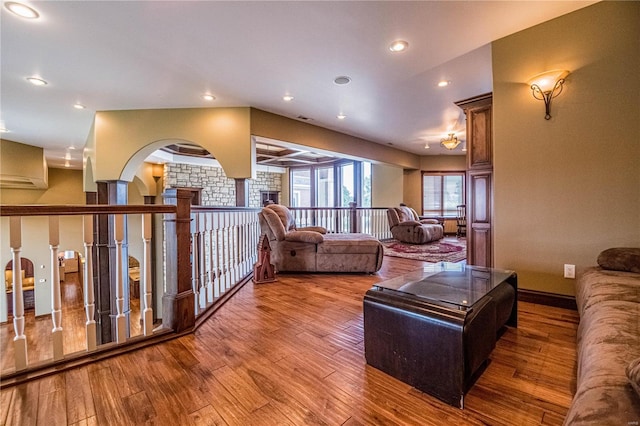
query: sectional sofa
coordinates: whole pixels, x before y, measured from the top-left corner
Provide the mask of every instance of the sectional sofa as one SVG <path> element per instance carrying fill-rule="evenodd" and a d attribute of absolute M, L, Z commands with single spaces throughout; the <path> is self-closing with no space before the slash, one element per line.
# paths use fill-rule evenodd
<path fill-rule="evenodd" d="M 577 340 L 578 361 L 577 370 L 577 389 L 564 424 L 568 426 L 597 425 L 615 425 L 624 426 L 640 424 L 640 248 L 614 248 L 602 252 L 598 258 L 598 266 L 590 268 L 580 274 L 576 283 L 576 300 L 580 317 Z"/>

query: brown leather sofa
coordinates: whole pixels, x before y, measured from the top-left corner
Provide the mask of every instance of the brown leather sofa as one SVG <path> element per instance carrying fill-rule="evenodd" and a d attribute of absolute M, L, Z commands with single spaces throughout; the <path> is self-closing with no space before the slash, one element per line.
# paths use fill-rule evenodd
<path fill-rule="evenodd" d="M 444 235 L 444 231 L 443 226 L 439 224 L 437 220 L 431 219 L 420 219 L 416 212 L 410 207 L 401 205 L 400 207 L 390 208 L 387 211 L 387 216 L 391 233 L 396 240 L 407 243 L 416 244 L 422 244 L 442 239 Z"/>
<path fill-rule="evenodd" d="M 324 227 L 312 227 L 296 228 L 295 222 L 288 208 L 278 204 L 271 204 L 264 207 L 258 215 L 262 233 L 267 236 L 271 250 L 271 261 L 278 272 L 289 271 L 322 272 L 352 272 L 373 273 L 378 271 L 382 266 L 383 254 L 383 246 L 377 239 L 370 235 L 361 233 L 328 233 Z"/>

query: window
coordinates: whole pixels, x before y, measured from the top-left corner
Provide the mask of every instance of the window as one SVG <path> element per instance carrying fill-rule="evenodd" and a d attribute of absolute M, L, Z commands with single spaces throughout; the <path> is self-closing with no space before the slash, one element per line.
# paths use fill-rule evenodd
<path fill-rule="evenodd" d="M 428 172 L 423 174 L 423 215 L 428 216 L 456 216 L 457 212 L 457 206 L 463 204 L 465 199 L 465 174 L 461 172 L 443 173 L 432 173 Z"/>
<path fill-rule="evenodd" d="M 371 207 L 371 163 L 367 162 L 362 162 L 362 200 L 361 207 Z"/>
<path fill-rule="evenodd" d="M 339 166 L 339 180 L 341 188 L 340 207 L 349 207 L 350 203 L 355 201 L 355 197 L 354 170 L 354 165 L 351 161 L 350 163 L 344 163 Z"/>
<path fill-rule="evenodd" d="M 316 169 L 316 207 L 332 207 L 334 204 L 334 189 L 335 185 L 334 178 L 334 170 L 332 166 L 330 167 L 324 167 Z"/>
<path fill-rule="evenodd" d="M 295 207 L 349 207 L 349 203 L 356 202 L 358 206 L 370 207 L 371 203 L 371 164 L 366 162 L 352 161 L 345 160 L 329 165 L 290 168 L 290 206 Z"/>
<path fill-rule="evenodd" d="M 310 185 L 311 181 L 310 177 L 311 173 L 311 169 L 295 169 L 291 171 L 291 207 L 311 207 L 311 189 Z"/>

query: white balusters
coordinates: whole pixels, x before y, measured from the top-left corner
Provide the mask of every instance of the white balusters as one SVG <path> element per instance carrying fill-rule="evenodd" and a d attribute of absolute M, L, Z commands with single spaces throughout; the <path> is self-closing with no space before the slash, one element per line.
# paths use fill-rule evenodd
<path fill-rule="evenodd" d="M 88 215 L 83 217 L 83 227 L 85 255 L 84 272 L 84 288 L 86 319 L 85 328 L 86 326 L 86 334 L 87 350 L 92 351 L 96 349 L 96 321 L 94 320 L 95 312 L 94 288 L 93 283 L 92 249 L 94 241 L 93 236 L 93 216 Z"/>
<path fill-rule="evenodd" d="M 140 307 L 143 326 L 143 333 L 146 337 L 152 334 L 153 326 L 152 294 L 152 261 L 151 256 L 152 226 L 152 214 L 142 214 L 142 228 L 143 250 L 144 261 L 142 267 L 142 281 L 141 302 Z"/>
<path fill-rule="evenodd" d="M 58 255 L 59 241 L 59 216 L 49 216 L 49 240 L 51 255 L 51 288 L 52 314 L 52 321 L 53 327 L 52 331 L 53 351 L 53 359 L 58 360 L 62 359 L 64 355 L 63 348 L 62 309 L 61 300 L 60 281 Z"/>
<path fill-rule="evenodd" d="M 232 280 L 231 265 L 231 245 L 232 247 L 231 238 L 232 240 L 231 231 L 231 222 L 229 212 L 225 212 L 221 214 L 224 218 L 223 223 L 223 245 L 222 249 L 224 256 L 224 263 L 225 287 L 225 291 L 232 287 L 233 282 Z"/>
<path fill-rule="evenodd" d="M 117 214 L 113 216 L 114 218 L 114 236 L 116 251 L 116 296 L 115 303 L 117 311 L 116 318 L 116 343 L 125 343 L 127 336 L 127 327 L 126 318 L 124 312 L 124 294 L 123 271 L 123 254 L 124 224 L 124 216 L 121 214 Z"/>
<path fill-rule="evenodd" d="M 215 244 L 213 232 L 213 213 L 207 213 L 205 217 L 205 236 L 208 248 L 207 253 L 207 267 L 208 271 L 207 276 L 206 290 L 207 294 L 207 303 L 212 303 L 214 299 L 214 286 L 216 270 L 215 261 Z"/>
<path fill-rule="evenodd" d="M 205 246 L 205 217 L 206 213 L 196 213 L 197 222 L 196 224 L 198 251 L 193 254 L 198 257 L 198 267 L 197 271 L 199 280 L 198 279 L 199 291 L 199 300 L 201 309 L 205 309 L 207 305 L 206 276 Z"/>
<path fill-rule="evenodd" d="M 239 233 L 238 218 L 237 214 L 233 213 L 229 213 L 231 224 L 231 237 L 230 241 L 231 259 L 231 264 L 232 278 L 231 282 L 234 284 L 238 282 L 239 280 L 238 260 L 239 256 Z"/>
<path fill-rule="evenodd" d="M 198 251 L 197 234 L 197 229 L 198 215 L 196 214 L 192 219 L 190 224 L 191 242 L 191 274 L 192 288 L 194 295 L 195 316 L 197 316 L 200 311 L 200 300 L 199 291 L 200 291 L 198 270 L 199 256 L 197 256 Z"/>
<path fill-rule="evenodd" d="M 10 217 L 10 243 L 12 255 L 13 293 L 13 320 L 15 335 L 14 339 L 15 365 L 16 371 L 24 370 L 27 366 L 27 344 L 26 337 L 24 333 L 25 326 L 24 309 L 20 252 L 22 244 L 21 237 L 21 217 Z"/>
<path fill-rule="evenodd" d="M 222 265 L 221 261 L 220 240 L 220 216 L 216 213 L 212 213 L 212 238 L 214 266 L 213 268 L 214 292 L 214 298 L 218 298 L 223 292 L 221 281 L 221 271 Z"/>

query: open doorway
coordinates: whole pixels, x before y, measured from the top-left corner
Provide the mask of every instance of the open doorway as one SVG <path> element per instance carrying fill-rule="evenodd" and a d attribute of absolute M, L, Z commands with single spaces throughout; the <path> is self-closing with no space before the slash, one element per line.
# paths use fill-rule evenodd
<path fill-rule="evenodd" d="M 20 268 L 22 280 L 23 298 L 25 311 L 33 310 L 35 306 L 34 287 L 35 289 L 34 278 L 34 266 L 32 261 L 25 257 L 20 258 Z M 13 282 L 14 278 L 13 273 L 13 260 L 10 260 L 5 267 L 5 283 L 8 315 L 12 315 L 13 311 Z"/>

